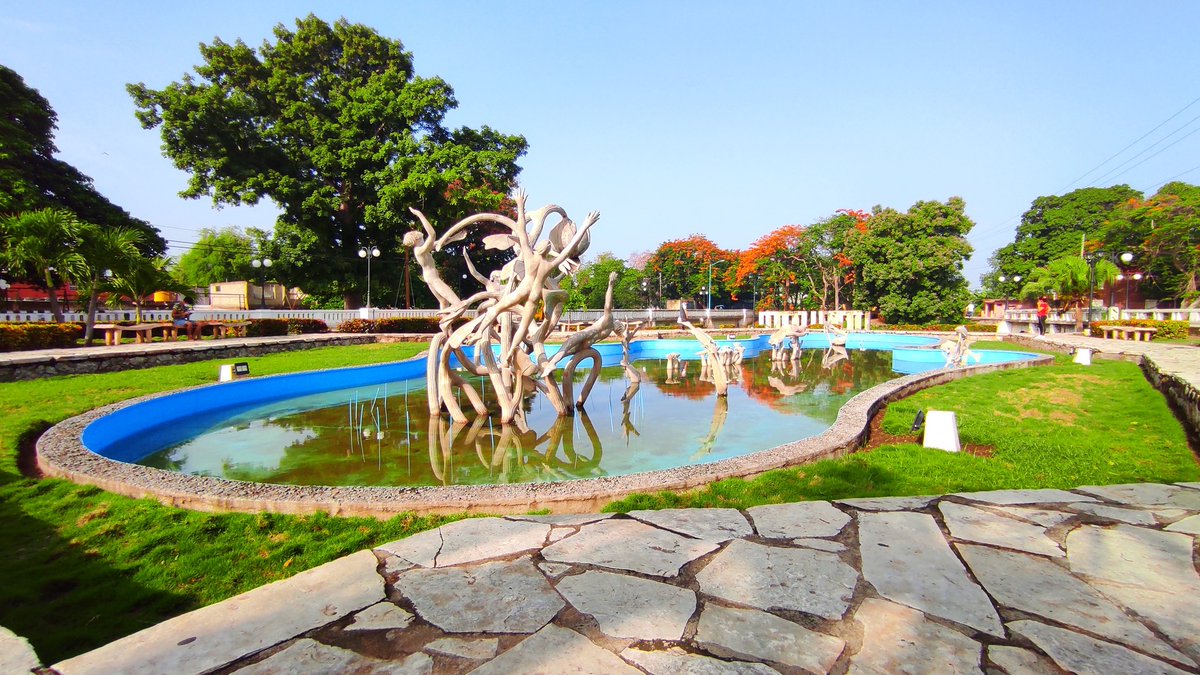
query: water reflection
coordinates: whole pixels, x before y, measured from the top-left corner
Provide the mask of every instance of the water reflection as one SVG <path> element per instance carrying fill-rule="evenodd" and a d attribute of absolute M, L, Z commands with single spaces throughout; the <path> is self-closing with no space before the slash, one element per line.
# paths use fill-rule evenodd
<path fill-rule="evenodd" d="M 805 349 L 798 357 L 777 363 L 767 354 L 750 360 L 731 355 L 728 363 L 702 364 L 686 355 L 603 368 L 586 408 L 569 417 L 560 416 L 542 397 L 526 397 L 515 424 L 499 425 L 498 404 L 485 379 L 471 379 L 489 413 L 455 426 L 445 417 L 430 417 L 422 395 L 407 396 L 408 384 L 334 392 L 246 411 L 212 426 L 207 433 L 150 456 L 142 464 L 249 481 L 310 485 L 433 485 L 535 482 L 625 474 L 719 460 L 761 450 L 821 432 L 833 422 L 841 405 L 852 395 L 893 377 L 890 352 Z M 717 397 L 712 368 L 720 368 L 730 383 L 728 397 Z"/>

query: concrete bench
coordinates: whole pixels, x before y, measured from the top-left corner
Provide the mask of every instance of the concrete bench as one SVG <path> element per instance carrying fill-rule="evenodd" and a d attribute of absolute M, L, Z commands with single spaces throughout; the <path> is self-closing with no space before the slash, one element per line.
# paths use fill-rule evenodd
<path fill-rule="evenodd" d="M 1117 326 L 1103 326 L 1104 339 L 1114 339 L 1140 341 L 1151 341 L 1158 328 L 1150 327 Z"/>
<path fill-rule="evenodd" d="M 130 332 L 134 334 L 135 342 L 139 344 L 149 342 L 155 329 L 164 329 L 164 337 L 175 337 L 175 327 L 169 323 L 148 323 L 129 325 L 103 323 L 94 325 L 93 329 L 103 331 L 106 345 L 119 345 L 125 332 Z"/>

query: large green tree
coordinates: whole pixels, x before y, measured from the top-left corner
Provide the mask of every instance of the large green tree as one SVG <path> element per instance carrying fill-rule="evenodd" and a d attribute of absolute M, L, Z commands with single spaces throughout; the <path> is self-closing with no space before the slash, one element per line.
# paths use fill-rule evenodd
<path fill-rule="evenodd" d="M 78 220 L 102 227 L 124 228 L 143 232 L 141 250 L 150 253 L 161 253 L 167 247 L 157 230 L 144 221 L 134 218 L 96 191 L 90 178 L 69 164 L 55 157 L 54 133 L 57 127 L 57 116 L 47 100 L 26 84 L 21 76 L 0 64 L 0 216 L 49 209 L 70 211 Z"/>
<path fill-rule="evenodd" d="M 1013 242 L 997 250 L 990 259 L 991 270 L 983 278 L 984 290 L 994 295 L 1016 292 L 1013 286 L 999 282 L 999 276 L 1004 275 L 1008 280 L 1017 275 L 1028 279 L 1035 268 L 1044 267 L 1051 261 L 1069 255 L 1079 256 L 1082 241 L 1097 238 L 1115 210 L 1132 199 L 1140 199 L 1142 194 L 1125 184 L 1104 188 L 1082 188 L 1061 196 L 1044 196 L 1036 198 L 1022 217 Z"/>
<path fill-rule="evenodd" d="M 960 197 L 952 197 L 945 202 L 919 201 L 905 213 L 877 206 L 863 228 L 852 229 L 846 234 L 848 257 L 854 262 L 856 277 L 854 288 L 855 307 L 874 308 L 890 323 L 922 323 L 959 321 L 969 297 L 968 286 L 962 270 L 973 249 L 965 238 L 975 224 L 965 214 L 965 203 Z"/>
<path fill-rule="evenodd" d="M 562 286 L 569 293 L 568 309 L 600 309 L 604 307 L 609 277 L 612 272 L 618 275 L 614 287 L 614 307 L 621 309 L 637 309 L 645 307 L 651 302 L 654 291 L 647 286 L 644 290 L 642 284 L 644 277 L 641 271 L 628 266 L 625 261 L 608 252 L 599 253 L 595 260 L 583 265 L 574 276 L 563 279 Z"/>
<path fill-rule="evenodd" d="M 210 196 L 216 204 L 255 203 L 266 197 L 282 208 L 273 242 L 282 261 L 277 273 L 301 276 L 284 281 L 341 287 L 348 307 L 359 303 L 365 280 L 357 250 L 375 244 L 392 256 L 401 254 L 395 244 L 414 221 L 407 208 L 416 206 L 440 226 L 450 224 L 466 204 L 478 210 L 497 210 L 520 172 L 516 162 L 528 147 L 523 137 L 499 133 L 487 127 L 447 129 L 442 121 L 457 104 L 452 88 L 443 79 L 414 74 L 412 54 L 397 40 L 383 37 L 371 28 L 341 20 L 331 25 L 312 15 L 296 21 L 294 32 L 279 24 L 273 40 L 255 49 L 240 41 L 230 44 L 218 39 L 199 47 L 203 62 L 181 80 L 156 91 L 141 83 L 127 86 L 145 129 L 161 127 L 164 153 L 191 176 L 183 197 Z"/>
<path fill-rule="evenodd" d="M 1164 185 L 1151 197 L 1144 200 L 1131 199 L 1114 211 L 1101 236 L 1102 243 L 1106 250 L 1118 255 L 1123 252 L 1134 253 L 1129 269 L 1143 272 L 1142 292 L 1145 297 L 1174 298 L 1184 305 L 1200 303 L 1200 187 L 1181 182 L 1172 182 Z"/>
<path fill-rule="evenodd" d="M 739 258 L 739 252 L 722 249 L 704 235 L 694 234 L 685 239 L 673 240 L 662 243 L 646 262 L 644 273 L 648 281 L 648 289 L 652 284 L 656 291 L 661 283 L 661 304 L 665 305 L 668 299 L 689 300 L 692 309 L 704 309 L 709 301 L 709 282 L 712 281 L 711 300 L 713 305 L 729 304 L 731 295 L 736 289 L 736 280 Z"/>
<path fill-rule="evenodd" d="M 206 287 L 210 284 L 231 281 L 252 279 L 256 277 L 251 262 L 257 250 L 252 236 L 233 226 L 219 229 L 203 228 L 196 243 L 180 257 L 172 272 L 177 280 L 190 287 Z"/>

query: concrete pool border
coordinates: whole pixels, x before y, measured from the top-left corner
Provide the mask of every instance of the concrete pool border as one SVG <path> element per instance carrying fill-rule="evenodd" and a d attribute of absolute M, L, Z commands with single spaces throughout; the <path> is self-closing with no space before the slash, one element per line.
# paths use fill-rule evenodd
<path fill-rule="evenodd" d="M 842 406 L 833 425 L 818 435 L 751 454 L 710 463 L 642 473 L 548 483 L 414 487 L 359 487 L 297 486 L 245 482 L 212 477 L 188 475 L 111 460 L 89 451 L 80 440 L 87 425 L 100 417 L 136 403 L 177 393 L 164 392 L 104 406 L 60 422 L 41 436 L 37 443 L 37 464 L 45 474 L 136 498 L 153 498 L 165 504 L 201 511 L 270 512 L 293 514 L 329 513 L 333 515 L 387 517 L 406 512 L 449 514 L 467 512 L 516 514 L 545 509 L 558 513 L 595 513 L 609 502 L 634 493 L 667 490 L 687 490 L 728 478 L 747 478 L 769 471 L 845 454 L 866 443 L 871 418 L 886 404 L 921 390 L 974 374 L 1053 363 L 1053 356 L 1040 355 L 1033 359 L 936 371 L 904 376 L 881 384 L 859 394 Z"/>

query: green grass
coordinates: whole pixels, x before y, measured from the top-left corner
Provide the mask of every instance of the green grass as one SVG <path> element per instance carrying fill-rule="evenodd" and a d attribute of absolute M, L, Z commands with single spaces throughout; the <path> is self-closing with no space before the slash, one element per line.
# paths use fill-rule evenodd
<path fill-rule="evenodd" d="M 1005 371 L 967 378 L 921 392 L 890 405 L 883 420 L 883 432 L 896 436 L 911 436 L 911 425 L 918 409 L 955 410 L 962 444 L 982 454 L 941 452 L 910 443 L 887 445 L 841 458 L 770 472 L 752 480 L 730 479 L 685 494 L 662 493 L 634 495 L 608 505 L 606 511 L 692 507 L 747 507 L 761 504 L 863 497 L 904 496 L 1014 488 L 1068 488 L 1092 484 L 1192 481 L 1200 480 L 1200 465 L 1187 443 L 1185 432 L 1161 395 L 1147 383 L 1136 364 L 1097 359 L 1086 369 L 1059 355 L 1054 366 Z M 980 348 L 1000 348 L 996 344 L 979 344 Z"/>
<path fill-rule="evenodd" d="M 367 518 L 303 517 L 266 514 L 207 514 L 163 506 L 152 500 L 136 500 L 56 479 L 34 480 L 22 478 L 17 469 L 18 452 L 51 424 L 101 405 L 149 393 L 212 382 L 217 378 L 217 361 L 131 371 L 0 384 L 0 505 L 0 624 L 29 639 L 44 662 L 51 664 L 177 615 L 354 552 L 442 524 L 448 518 L 401 515 L 385 522 Z M 426 346 L 411 343 L 311 350 L 246 359 L 256 375 L 392 361 L 410 357 Z"/>
<path fill-rule="evenodd" d="M 351 553 L 443 524 L 451 518 L 404 515 L 388 520 L 241 514 L 207 514 L 162 506 L 151 500 L 136 500 L 56 479 L 32 480 L 19 477 L 18 456 L 47 426 L 101 405 L 149 393 L 213 382 L 217 361 L 124 372 L 0 384 L 0 523 L 0 624 L 30 639 L 42 660 L 51 664 L 174 616 Z M 956 410 L 964 443 L 987 446 L 990 457 L 929 451 L 915 445 L 893 445 L 839 459 L 770 473 L 753 480 L 727 480 L 689 494 L 637 495 L 608 506 L 608 511 L 685 506 L 747 506 L 810 499 L 922 494 L 1003 488 L 1068 487 L 1092 483 L 1199 480 L 1200 471 L 1177 421 L 1134 364 L 1098 360 L 1085 369 L 1060 356 L 1055 366 L 974 376 L 892 404 L 884 420 L 886 432 L 905 434 L 917 408 Z M 394 361 L 411 356 L 426 345 L 409 343 L 321 349 L 247 359 L 255 375 Z M 979 348 L 1014 348 L 1004 343 L 979 343 Z"/>

